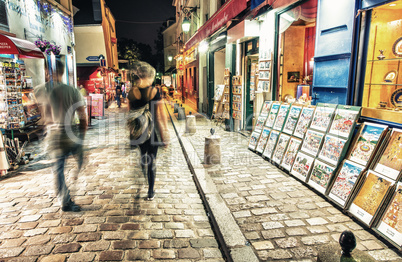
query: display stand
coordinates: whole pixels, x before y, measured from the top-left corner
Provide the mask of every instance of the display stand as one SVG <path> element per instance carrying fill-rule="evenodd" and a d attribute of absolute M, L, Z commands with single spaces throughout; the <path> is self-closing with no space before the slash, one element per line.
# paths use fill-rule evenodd
<path fill-rule="evenodd" d="M 268 60 L 268 58 L 262 58 L 260 57 L 259 63 L 258 88 L 259 92 L 261 90 L 265 92 L 270 92 L 271 88 L 270 89 L 271 77 L 271 61 L 270 56 Z"/>
<path fill-rule="evenodd" d="M 260 153 L 262 153 L 264 149 L 271 130 L 272 129 L 264 127 L 266 120 L 271 109 L 272 101 L 265 101 L 260 112 L 260 114 L 257 120 L 249 142 L 249 149 L 253 150 L 254 151 L 255 150 Z"/>
<path fill-rule="evenodd" d="M 224 122 L 225 119 L 230 119 L 230 80 L 231 74 L 230 76 L 230 71 L 227 67 L 225 70 L 224 77 L 224 89 L 222 101 L 223 108 L 223 112 L 221 117 L 221 121 Z"/>
<path fill-rule="evenodd" d="M 216 120 L 220 118 L 223 111 L 222 104 L 222 100 L 224 88 L 226 86 L 222 85 L 217 85 L 216 89 L 215 90 L 214 102 L 212 114 L 211 116 L 211 120 Z"/>
<path fill-rule="evenodd" d="M 235 76 L 232 78 L 233 98 L 233 102 L 232 106 L 233 112 L 233 119 L 241 121 L 242 119 L 242 89 L 241 76 Z"/>

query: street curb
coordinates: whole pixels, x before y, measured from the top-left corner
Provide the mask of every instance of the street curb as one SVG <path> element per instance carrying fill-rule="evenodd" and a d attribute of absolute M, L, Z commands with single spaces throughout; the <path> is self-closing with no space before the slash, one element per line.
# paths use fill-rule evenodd
<path fill-rule="evenodd" d="M 186 122 L 179 123 L 174 114 L 172 116 L 165 102 L 166 109 L 170 117 L 173 126 L 190 170 L 193 175 L 196 184 L 211 221 L 212 228 L 221 247 L 223 254 L 227 261 L 242 262 L 250 262 L 259 261 L 251 246 L 248 243 L 231 213 L 231 212 L 220 195 L 213 181 L 204 167 L 191 142 L 182 134 L 180 134 L 178 128 Z"/>

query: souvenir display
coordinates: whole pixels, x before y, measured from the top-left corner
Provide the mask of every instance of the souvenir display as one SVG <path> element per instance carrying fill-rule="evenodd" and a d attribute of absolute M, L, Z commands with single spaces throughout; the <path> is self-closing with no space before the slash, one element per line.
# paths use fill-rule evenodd
<path fill-rule="evenodd" d="M 377 164 L 374 169 L 375 171 L 380 173 L 394 180 L 397 180 L 400 173 L 402 169 L 402 129 L 393 129 L 387 144 L 386 143 L 385 149 L 382 154 Z"/>
<path fill-rule="evenodd" d="M 389 190 L 393 183 L 390 179 L 371 170 L 367 172 L 366 178 L 358 193 L 352 203 L 348 211 L 357 218 L 369 226 L 370 226 L 373 221 L 374 216 L 375 216 L 384 200 Z"/>
<path fill-rule="evenodd" d="M 290 108 L 289 113 L 282 132 L 292 135 L 296 125 L 299 118 L 300 113 L 302 109 L 302 106 L 298 106 L 294 105 Z"/>
<path fill-rule="evenodd" d="M 402 88 L 398 88 L 400 89 L 396 89 L 391 95 L 391 99 L 390 97 L 391 103 L 395 108 L 401 109 L 402 107 Z"/>
<path fill-rule="evenodd" d="M 301 150 L 314 156 L 315 157 L 316 157 L 321 146 L 324 135 L 324 134 L 310 129 L 308 130 L 307 130 L 305 138 L 303 142 Z"/>
<path fill-rule="evenodd" d="M 398 57 L 402 57 L 402 37 L 399 37 L 394 43 L 392 47 L 392 51 L 395 56 Z"/>
<path fill-rule="evenodd" d="M 275 148 L 274 155 L 273 153 L 272 159 L 275 163 L 280 164 L 286 149 L 290 136 L 283 133 L 281 133 L 278 140 L 277 144 Z"/>
<path fill-rule="evenodd" d="M 352 147 L 348 159 L 353 161 L 362 165 L 367 165 L 373 154 L 378 144 L 379 139 L 380 139 L 384 132 L 387 128 L 387 126 L 383 125 L 374 124 L 365 122 L 363 123 L 357 139 Z"/>
<path fill-rule="evenodd" d="M 383 216 L 376 229 L 392 241 L 397 244 L 398 248 L 402 246 L 402 183 L 398 182 L 396 189 L 391 199 L 390 203 L 389 203 Z"/>
<path fill-rule="evenodd" d="M 321 131 L 326 132 L 331 123 L 332 117 L 334 113 L 335 109 L 335 107 L 331 107 L 321 106 L 317 105 L 310 127 L 311 128 Z"/>
<path fill-rule="evenodd" d="M 268 114 L 270 110 L 272 103 L 272 101 L 265 101 L 261 110 L 260 116 L 268 116 Z"/>
<path fill-rule="evenodd" d="M 271 159 L 272 154 L 279 136 L 280 132 L 273 130 L 272 130 L 269 136 L 266 146 L 262 155 L 267 158 Z"/>
<path fill-rule="evenodd" d="M 346 138 L 348 138 L 351 131 L 355 124 L 356 119 L 359 114 L 360 110 L 353 110 L 343 109 L 337 108 L 335 112 L 334 120 L 333 120 L 329 133 Z"/>
<path fill-rule="evenodd" d="M 273 129 L 280 131 L 281 131 L 285 122 L 290 106 L 290 104 L 281 104 L 281 105 L 278 112 L 274 125 Z"/>
<path fill-rule="evenodd" d="M 346 203 L 352 192 L 361 173 L 364 169 L 364 166 L 359 165 L 347 160 L 345 160 L 340 170 L 337 174 L 334 182 L 331 188 L 329 193 L 329 197 L 338 204 L 345 208 Z"/>
<path fill-rule="evenodd" d="M 296 137 L 303 139 L 311 120 L 315 110 L 315 107 L 303 107 L 298 121 L 293 134 Z"/>
<path fill-rule="evenodd" d="M 280 102 L 274 102 L 271 107 L 271 109 L 265 124 L 266 127 L 272 128 L 276 118 L 277 113 L 278 113 L 280 105 Z"/>
<path fill-rule="evenodd" d="M 262 153 L 263 152 L 267 142 L 269 135 L 271 131 L 272 130 L 264 126 L 264 128 L 261 133 L 261 135 L 258 142 L 256 149 L 256 152 Z"/>
<path fill-rule="evenodd" d="M 293 164 L 297 153 L 301 145 L 302 141 L 302 140 L 297 138 L 291 137 L 291 139 L 289 141 L 288 145 L 281 163 L 281 166 L 287 170 L 290 171 L 291 168 Z"/>
<path fill-rule="evenodd" d="M 254 131 L 251 136 L 250 139 L 248 148 L 252 150 L 255 150 L 256 146 L 260 136 L 260 132 Z"/>
<path fill-rule="evenodd" d="M 330 164 L 337 165 L 338 163 L 341 159 L 344 146 L 347 141 L 343 139 L 336 136 L 330 135 L 327 134 L 324 139 L 323 145 L 318 157 L 323 160 L 329 162 Z"/>
<path fill-rule="evenodd" d="M 299 151 L 296 156 L 294 163 L 291 170 L 291 174 L 303 181 L 306 181 L 307 179 L 314 161 L 314 158 L 307 155 Z"/>
<path fill-rule="evenodd" d="M 314 166 L 311 172 L 311 174 L 308 183 L 311 186 L 324 195 L 331 177 L 335 169 L 336 168 L 332 166 L 317 159 L 314 162 Z"/>
<path fill-rule="evenodd" d="M 264 125 L 266 118 L 265 116 L 259 116 L 257 119 L 256 124 L 254 130 L 257 131 L 261 131 L 264 126 Z"/>

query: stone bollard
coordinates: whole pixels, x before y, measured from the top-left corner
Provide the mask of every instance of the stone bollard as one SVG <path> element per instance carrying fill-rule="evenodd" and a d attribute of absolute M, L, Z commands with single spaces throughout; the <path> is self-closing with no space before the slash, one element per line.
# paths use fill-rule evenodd
<path fill-rule="evenodd" d="M 220 140 L 220 136 L 214 134 L 215 130 L 211 127 L 211 136 L 205 138 L 204 157 L 204 163 L 209 165 L 212 164 L 220 164 L 221 162 L 221 153 Z"/>
<path fill-rule="evenodd" d="M 174 113 L 178 113 L 179 103 L 178 105 L 177 100 L 175 104 L 174 102 Z"/>
<path fill-rule="evenodd" d="M 178 108 L 178 115 L 177 119 L 180 120 L 184 120 L 186 119 L 185 108 L 181 106 Z"/>
<path fill-rule="evenodd" d="M 186 133 L 188 133 L 192 134 L 196 133 L 196 119 L 194 115 L 193 116 L 191 111 L 190 111 L 188 116 L 186 118 Z"/>

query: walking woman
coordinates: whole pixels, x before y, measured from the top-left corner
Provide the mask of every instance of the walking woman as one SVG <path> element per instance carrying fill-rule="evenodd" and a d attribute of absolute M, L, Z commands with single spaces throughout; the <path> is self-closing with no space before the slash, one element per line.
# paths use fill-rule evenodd
<path fill-rule="evenodd" d="M 130 131 L 130 143 L 132 148 L 138 146 L 141 152 L 141 165 L 143 172 L 147 175 L 149 187 L 147 200 L 153 200 L 155 193 L 154 188 L 156 172 L 155 162 L 158 149 L 159 146 L 167 147 L 169 140 L 169 135 L 167 127 L 167 117 L 159 89 L 152 86 L 156 72 L 152 66 L 145 62 L 138 62 L 134 67 L 134 72 L 135 76 L 134 83 L 127 96 L 128 100 L 129 115 L 127 123 Z"/>

